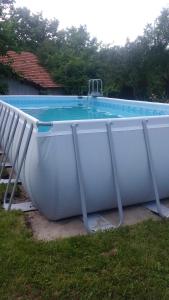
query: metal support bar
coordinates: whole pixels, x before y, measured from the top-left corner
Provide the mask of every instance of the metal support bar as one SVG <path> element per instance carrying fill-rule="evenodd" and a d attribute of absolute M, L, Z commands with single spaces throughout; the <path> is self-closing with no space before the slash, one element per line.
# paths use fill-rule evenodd
<path fill-rule="evenodd" d="M 25 133 L 25 129 L 27 124 L 30 120 L 25 119 L 21 128 L 19 135 L 19 137 L 17 133 L 17 138 L 16 153 L 14 153 L 13 165 L 8 179 L 1 179 L 4 167 L 10 166 L 7 162 L 8 157 L 9 159 L 9 154 L 11 149 L 18 126 L 20 113 L 19 115 L 18 110 L 12 109 L 8 105 L 4 105 L 0 102 L 0 124 L 1 122 L 0 131 L 0 144 L 2 148 L 0 152 L 1 155 L 0 160 L 0 184 L 7 184 L 7 185 L 3 201 L 3 207 L 6 209 L 20 209 L 24 211 L 35 210 L 35 209 L 30 202 L 25 202 L 16 204 L 12 204 L 17 184 L 22 182 L 19 179 L 20 175 L 27 153 L 31 138 L 33 130 L 34 124 L 42 126 L 52 126 L 54 122 L 39 122 L 36 119 L 32 121 L 28 130 L 26 133 L 26 137 L 23 145 L 23 137 Z M 11 183 L 13 185 L 9 201 L 7 201 L 8 194 Z M 17 171 L 16 178 L 13 178 L 17 163 L 18 163 L 17 167 Z M 24 151 L 20 152 L 21 144 Z M 9 119 L 10 114 L 11 114 L 11 118 Z"/>
<path fill-rule="evenodd" d="M 86 199 L 84 183 L 82 171 L 80 159 L 79 147 L 78 143 L 77 128 L 78 124 L 72 124 L 71 126 L 73 139 L 73 143 L 75 156 L 76 166 L 77 174 L 79 189 L 80 197 L 82 212 L 83 220 L 85 227 L 88 232 L 91 232 L 88 222 L 87 212 L 86 203 Z"/>
<path fill-rule="evenodd" d="M 118 208 L 119 212 L 119 222 L 116 226 L 111 223 L 99 214 L 92 214 L 88 215 L 87 211 L 86 202 L 86 195 L 84 181 L 81 163 L 80 156 L 77 128 L 78 124 L 72 124 L 71 126 L 72 132 L 73 142 L 75 157 L 77 174 L 79 189 L 80 198 L 82 211 L 82 215 L 85 228 L 90 233 L 97 231 L 98 229 L 102 230 L 119 227 L 122 224 L 123 220 L 123 211 L 120 192 L 116 167 L 116 164 L 114 151 L 112 138 L 111 131 L 111 125 L 110 123 L 107 127 L 108 136 L 109 140 L 110 150 L 112 165 L 113 172 L 115 183 L 115 187 L 116 191 Z"/>
<path fill-rule="evenodd" d="M 0 118 L 3 110 L 3 105 L 1 103 L 0 108 Z"/>
<path fill-rule="evenodd" d="M 33 130 L 33 124 L 31 124 L 29 130 L 27 138 L 23 152 L 21 158 L 19 169 L 18 169 L 16 178 L 15 183 L 13 187 L 12 192 L 10 197 L 9 202 L 8 210 L 10 210 L 12 203 L 14 195 L 16 188 L 19 178 L 20 174 L 24 161 L 26 157 L 27 152 L 31 138 Z"/>
<path fill-rule="evenodd" d="M 0 184 L 6 184 L 4 185 L 8 184 L 9 180 L 10 179 L 0 179 Z M 15 179 L 13 178 L 11 181 L 11 183 L 15 183 Z M 18 184 L 21 184 L 21 181 L 18 181 Z"/>
<path fill-rule="evenodd" d="M 9 189 L 11 182 L 12 178 L 13 178 L 15 167 L 19 154 L 19 152 L 21 145 L 23 137 L 27 122 L 25 119 L 24 121 L 21 132 L 19 138 L 17 146 L 15 155 L 12 170 L 11 168 L 11 172 L 9 178 L 9 182 L 8 182 L 4 196 L 3 204 L 4 203 L 5 205 L 7 198 L 7 194 L 8 196 Z"/>
<path fill-rule="evenodd" d="M 7 163 L 3 163 L 3 165 L 0 165 L 1 169 L 2 167 L 5 168 L 11 168 L 12 166 L 10 162 L 5 162 Z"/>
<path fill-rule="evenodd" d="M 1 180 L 1 175 L 3 171 L 3 163 L 6 151 L 7 145 L 9 141 L 9 136 L 10 136 L 13 123 L 15 115 L 15 112 L 13 112 L 13 115 L 11 119 L 7 134 L 6 139 L 4 146 L 4 152 L 2 156 L 1 155 L 0 163 L 1 169 L 0 174 L 0 178 Z"/>
<path fill-rule="evenodd" d="M 13 130 L 12 128 L 11 133 L 9 137 L 8 143 L 6 148 L 6 152 L 3 154 L 5 155 L 3 160 L 2 161 L 2 168 L 0 174 L 0 180 L 2 177 L 3 168 L 6 167 L 6 164 L 10 149 L 14 138 L 17 127 L 19 120 L 19 114 L 17 114 L 17 117 L 15 113 L 16 118 L 14 123 Z"/>
<path fill-rule="evenodd" d="M 92 91 L 94 91 L 94 80 L 92 80 L 91 83 L 92 87 Z"/>
<path fill-rule="evenodd" d="M 103 83 L 101 79 L 101 95 L 103 95 Z"/>
<path fill-rule="evenodd" d="M 158 211 L 157 206 L 155 201 L 151 201 L 146 203 L 145 202 L 144 207 L 148 209 L 152 212 L 157 213 L 155 214 L 159 214 Z M 169 209 L 166 205 L 162 204 L 159 206 L 161 206 L 161 210 L 163 215 L 163 217 L 168 218 L 169 218 Z"/>
<path fill-rule="evenodd" d="M 161 217 L 165 217 L 165 216 L 162 211 L 161 206 L 160 199 L 158 191 L 158 186 L 156 177 L 155 172 L 154 165 L 152 157 L 151 148 L 149 139 L 149 135 L 147 126 L 148 120 L 142 120 L 143 131 L 145 144 L 146 148 L 147 155 L 149 168 L 152 182 L 155 198 L 156 203 L 158 212 Z"/>
<path fill-rule="evenodd" d="M 5 107 L 3 111 L 3 107 L 2 105 L 1 115 L 2 113 L 2 118 L 1 122 L 0 133 L 1 133 L 4 119 L 7 108 Z M 4 112 L 4 113 L 3 114 L 3 112 Z"/>
<path fill-rule="evenodd" d="M 88 82 L 88 94 L 89 96 L 91 92 L 90 88 L 91 86 L 90 83 L 90 79 Z"/>
<path fill-rule="evenodd" d="M 120 187 L 118 177 L 117 167 L 116 162 L 116 157 L 114 147 L 114 143 L 113 136 L 111 128 L 112 128 L 112 122 L 106 124 L 107 129 L 107 133 L 109 145 L 110 154 L 111 158 L 111 164 L 114 181 L 116 195 L 117 199 L 117 203 L 119 215 L 119 223 L 116 225 L 114 226 L 113 224 L 113 227 L 117 228 L 122 225 L 124 217 L 123 214 L 123 209 L 121 195 L 120 191 Z"/>
<path fill-rule="evenodd" d="M 5 134 L 6 126 L 7 125 L 10 113 L 10 109 L 9 108 L 6 114 L 6 117 L 4 121 L 4 126 L 2 132 L 1 145 L 2 147 L 2 142 Z"/>
<path fill-rule="evenodd" d="M 4 113 L 2 117 L 2 120 L 0 130 L 0 144 L 2 147 L 1 143 L 2 139 L 2 134 L 4 126 L 4 121 L 7 109 L 7 107 L 4 108 Z"/>
<path fill-rule="evenodd" d="M 37 126 L 52 126 L 53 124 L 53 122 L 45 122 L 39 121 L 37 124 Z"/>
<path fill-rule="evenodd" d="M 20 210 L 24 212 L 34 211 L 37 210 L 30 201 L 25 201 L 27 202 L 16 203 L 11 205 L 11 210 Z M 6 204 L 2 207 L 6 210 L 8 210 L 8 204 Z"/>

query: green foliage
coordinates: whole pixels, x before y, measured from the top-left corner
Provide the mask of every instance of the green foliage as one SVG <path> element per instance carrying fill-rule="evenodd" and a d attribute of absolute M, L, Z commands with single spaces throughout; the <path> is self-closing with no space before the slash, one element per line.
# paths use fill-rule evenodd
<path fill-rule="evenodd" d="M 56 37 L 58 25 L 58 21 L 55 19 L 50 21 L 46 19 L 43 18 L 41 13 L 35 14 L 31 14 L 30 10 L 24 7 L 25 8 L 18 8 L 14 10 L 13 11 L 10 18 L 11 31 L 14 32 L 15 36 L 16 43 L 18 46 L 19 50 L 23 50 L 36 52 L 36 48 L 47 39 L 55 39 Z"/>
<path fill-rule="evenodd" d="M 3 19 L 4 18 L 7 13 L 8 15 L 8 13 L 13 6 L 13 5 L 15 2 L 15 0 L 1 0 L 0 3 L 0 19 Z"/>
<path fill-rule="evenodd" d="M 5 212 L 1 209 L 0 214 L 0 262 L 1 266 L 0 279 L 0 299 L 4 300 L 8 299 L 13 300 L 19 299 L 28 300 L 36 299 L 40 300 L 71 299 L 131 299 L 135 300 L 150 299 L 169 299 L 169 288 L 168 284 L 169 274 L 169 259 L 168 255 L 169 239 L 169 221 L 149 221 L 133 226 L 118 229 L 86 236 L 80 236 L 72 238 L 48 242 L 36 241 L 32 236 L 30 231 L 26 227 L 23 214 L 19 212 Z"/>
<path fill-rule="evenodd" d="M 13 5 L 14 1 L 12 0 L 1 0 L 0 5 L 0 54 L 5 54 L 7 50 L 11 47 L 13 48 L 16 43 L 14 37 L 15 36 L 14 32 L 12 30 L 11 32 L 12 22 L 8 20 L 10 19 L 9 15 L 11 15 L 13 9 Z M 12 35 L 14 34 L 14 36 Z"/>
<path fill-rule="evenodd" d="M 7 50 L 24 51 L 30 51 L 38 55 L 41 62 L 49 71 L 57 82 L 63 83 L 65 87 L 65 92 L 69 94 L 83 94 L 87 93 L 87 80 L 91 78 L 102 78 L 104 83 L 104 92 L 107 96 L 136 99 L 146 99 L 154 101 L 168 101 L 169 97 L 169 8 L 163 9 L 159 17 L 155 20 L 154 24 L 147 24 L 143 35 L 138 37 L 134 42 L 127 41 L 124 47 L 104 45 L 98 42 L 95 38 L 91 38 L 85 26 L 81 26 L 78 28 L 73 27 L 62 30 L 58 30 L 59 23 L 57 19 L 50 20 L 43 18 L 41 13 L 32 14 L 27 8 L 13 8 L 14 0 L 1 0 L 0 5 L 0 37 L 1 53 L 6 53 Z M 4 73 L 0 66 L 1 81 Z"/>
<path fill-rule="evenodd" d="M 1 82 L 0 83 L 0 94 L 3 95 L 7 94 L 8 90 L 8 86 L 7 83 L 3 82 L 5 83 Z"/>
<path fill-rule="evenodd" d="M 59 32 L 57 38 L 54 40 L 46 40 L 41 45 L 38 50 L 38 54 L 40 58 L 42 63 L 49 69 L 53 76 L 55 80 L 59 82 L 64 83 L 65 87 L 65 92 L 73 94 L 79 93 L 78 94 L 87 92 L 87 80 L 96 74 L 94 71 L 95 65 L 95 61 L 97 54 L 98 44 L 96 39 L 91 39 L 87 31 L 85 26 L 81 26 L 78 28 L 72 27 L 69 29 L 63 30 Z"/>

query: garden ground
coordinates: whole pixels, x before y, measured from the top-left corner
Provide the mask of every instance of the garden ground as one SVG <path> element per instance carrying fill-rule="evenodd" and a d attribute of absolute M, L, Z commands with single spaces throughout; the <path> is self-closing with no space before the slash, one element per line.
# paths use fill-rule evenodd
<path fill-rule="evenodd" d="M 165 220 L 157 221 L 149 220 L 139 224 L 92 235 L 80 236 L 60 240 L 50 241 L 38 241 L 32 236 L 32 232 L 25 222 L 25 215 L 20 212 L 7 212 L 0 210 L 0 299 L 21 300 L 30 300 L 35 299 L 39 300 L 70 299 L 151 299 L 169 299 L 169 257 L 168 253 L 169 245 L 169 221 Z"/>

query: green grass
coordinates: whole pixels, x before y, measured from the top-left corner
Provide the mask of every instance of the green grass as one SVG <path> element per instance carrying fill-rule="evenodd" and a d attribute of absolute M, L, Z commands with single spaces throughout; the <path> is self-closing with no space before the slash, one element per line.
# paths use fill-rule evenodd
<path fill-rule="evenodd" d="M 135 226 L 122 228 L 118 230 L 100 233 L 90 236 L 84 236 L 61 240 L 48 242 L 42 242 L 34 240 L 30 231 L 25 224 L 24 214 L 17 212 L 7 212 L 0 210 L 0 299 L 36 300 L 57 299 L 147 299 L 169 299 L 169 221 L 147 221 L 141 224 Z"/>

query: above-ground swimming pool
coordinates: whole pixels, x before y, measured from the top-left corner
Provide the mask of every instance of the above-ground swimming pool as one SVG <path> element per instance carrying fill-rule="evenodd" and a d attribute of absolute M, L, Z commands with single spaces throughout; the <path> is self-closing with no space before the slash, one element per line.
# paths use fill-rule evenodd
<path fill-rule="evenodd" d="M 6 148 L 12 129 L 19 113 L 19 122 L 9 150 L 8 157 L 12 163 L 15 159 L 18 143 L 24 122 L 27 122 L 15 168 L 17 173 L 26 141 L 30 128 L 33 124 L 33 131 L 25 160 L 21 170 L 20 178 L 34 205 L 50 220 L 57 220 L 82 214 L 82 212 L 90 213 L 115 208 L 120 199 L 122 206 L 125 206 L 155 200 L 156 188 L 161 199 L 169 196 L 169 105 L 107 98 L 51 96 L 1 96 L 1 112 L 0 117 L 1 129 L 0 133 L 2 149 Z M 10 112 L 4 130 L 3 126 L 5 110 Z"/>
<path fill-rule="evenodd" d="M 131 101 L 125 100 L 105 98 L 87 97 L 67 97 L 63 96 L 59 97 L 45 96 L 4 96 L 3 99 L 8 103 L 17 107 L 26 113 L 41 121 L 47 122 L 50 121 L 60 121 L 75 120 L 96 119 L 119 118 L 137 117 L 146 116 L 150 116 L 169 115 L 169 109 L 168 105 L 155 104 L 144 102 Z"/>

